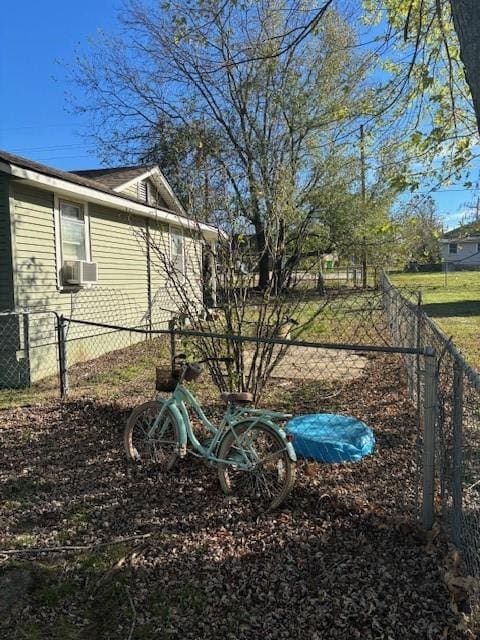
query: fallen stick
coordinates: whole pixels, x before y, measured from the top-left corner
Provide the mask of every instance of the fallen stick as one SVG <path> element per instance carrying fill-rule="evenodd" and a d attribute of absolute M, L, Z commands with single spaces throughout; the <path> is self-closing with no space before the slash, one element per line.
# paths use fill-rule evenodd
<path fill-rule="evenodd" d="M 138 556 L 140 552 L 146 549 L 149 543 L 145 544 L 141 544 L 137 545 L 121 558 L 107 571 L 98 579 L 90 593 L 89 597 L 93 598 L 99 587 L 108 579 L 123 567 L 126 563 L 131 561 L 134 557 Z"/>
<path fill-rule="evenodd" d="M 35 554 L 40 553 L 77 551 L 85 551 L 115 545 L 134 540 L 146 539 L 152 536 L 153 533 L 143 534 L 119 538 L 109 542 L 103 542 L 90 545 L 76 546 L 34 547 L 19 549 L 0 550 L 0 556 L 4 555 L 6 556 L 27 553 L 31 553 Z"/>
<path fill-rule="evenodd" d="M 129 600 L 130 605 L 133 615 L 132 623 L 131 624 L 130 631 L 128 636 L 128 640 L 131 640 L 136 624 L 137 614 L 128 586 L 125 585 L 125 589 Z"/>

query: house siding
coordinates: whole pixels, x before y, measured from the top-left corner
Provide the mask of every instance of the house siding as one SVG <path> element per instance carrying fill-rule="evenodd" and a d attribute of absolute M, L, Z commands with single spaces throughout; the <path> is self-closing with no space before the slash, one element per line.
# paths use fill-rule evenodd
<path fill-rule="evenodd" d="M 185 260 L 185 268 L 186 278 L 189 284 L 189 287 L 191 300 L 198 312 L 201 310 L 203 302 L 202 271 L 202 243 L 198 241 L 195 234 L 186 231 L 184 234 Z"/>
<path fill-rule="evenodd" d="M 98 273 L 98 288 L 79 293 L 91 293 L 88 297 L 93 298 L 96 290 L 101 295 L 97 296 L 98 304 L 102 305 L 102 289 L 110 292 L 113 299 L 117 298 L 121 301 L 120 305 L 108 310 L 109 322 L 131 326 L 146 325 L 145 315 L 148 307 L 146 242 L 145 244 L 146 220 L 135 216 L 127 217 L 110 209 L 91 205 L 89 209 L 91 248 L 92 260 L 97 263 Z M 97 312 L 104 315 L 107 310 L 99 308 Z"/>
<path fill-rule="evenodd" d="M 93 205 L 89 205 L 91 256 L 98 265 L 99 287 L 59 290 L 57 283 L 56 240 L 53 193 L 18 184 L 14 191 L 15 208 L 16 294 L 18 308 L 48 312 L 31 315 L 30 336 L 31 350 L 30 359 L 31 379 L 36 380 L 55 373 L 57 369 L 57 353 L 55 329 L 56 316 L 51 311 L 80 319 L 132 326 L 145 324 L 144 316 L 148 306 L 146 257 L 137 233 L 145 229 L 145 221 L 140 218 L 127 219 L 119 213 Z M 70 328 L 67 358 L 70 364 L 102 355 L 108 351 L 126 346 L 141 338 L 140 334 L 118 334 L 102 340 L 85 326 L 72 324 Z"/>
<path fill-rule="evenodd" d="M 13 193 L 14 201 L 15 239 L 15 282 L 17 307 L 36 311 L 53 308 L 62 312 L 67 310 L 67 301 L 58 299 L 56 272 L 55 243 L 54 205 L 53 193 L 36 189 L 20 183 L 14 183 Z"/>
<path fill-rule="evenodd" d="M 460 263 L 466 266 L 470 265 L 475 266 L 480 265 L 480 254 L 478 251 L 478 245 L 480 242 L 480 238 L 471 241 L 460 239 L 452 239 L 448 241 L 448 243 L 443 243 L 441 247 L 441 254 L 443 261 L 450 262 Z M 449 254 L 449 243 L 456 243 L 457 245 L 457 254 Z"/>
<path fill-rule="evenodd" d="M 170 234 L 168 225 L 152 219 L 149 223 L 150 250 L 149 254 L 150 260 L 151 296 L 151 302 L 152 310 L 151 319 L 153 328 L 164 328 L 174 312 L 179 308 L 176 294 L 173 285 L 169 282 L 162 266 L 162 261 L 161 254 L 169 256 L 170 246 Z"/>
<path fill-rule="evenodd" d="M 55 209 L 55 198 L 53 193 L 20 183 L 14 183 L 13 191 L 15 230 L 15 286 L 17 307 L 39 312 L 30 316 L 30 379 L 34 381 L 57 373 L 56 313 L 75 318 L 120 325 L 148 327 L 150 323 L 149 294 L 153 302 L 152 323 L 156 328 L 165 328 L 168 320 L 178 309 L 178 301 L 172 286 L 160 271 L 158 261 L 153 256 L 149 265 L 146 240 L 147 226 L 160 246 L 169 246 L 169 228 L 165 224 L 120 212 L 94 204 L 88 203 L 91 258 L 98 266 L 98 285 L 91 287 L 60 290 L 57 284 Z M 67 359 L 69 364 L 94 358 L 144 339 L 143 334 L 131 334 L 127 331 L 98 336 L 99 329 L 71 323 L 68 332 Z M 198 252 L 200 242 L 189 236 L 185 243 L 187 269 L 190 277 L 195 269 L 188 263 Z"/>
<path fill-rule="evenodd" d="M 126 188 L 125 189 L 121 189 L 120 192 L 124 194 L 134 198 L 138 198 L 138 184 L 136 181 L 135 183 L 130 185 Z"/>
<path fill-rule="evenodd" d="M 152 276 L 152 322 L 156 325 L 165 323 L 175 311 L 181 310 L 186 302 L 194 306 L 198 312 L 201 308 L 202 298 L 201 275 L 201 264 L 202 242 L 195 234 L 184 232 L 181 228 L 154 222 L 150 227 L 151 244 L 158 248 L 158 252 L 153 247 L 150 253 Z M 185 273 L 184 294 L 180 295 L 173 283 L 169 281 L 162 269 L 162 259 L 159 254 L 167 255 L 167 260 L 171 261 L 171 234 L 175 232 L 183 235 Z"/>
<path fill-rule="evenodd" d="M 144 200 L 141 196 L 139 188 L 139 183 L 138 181 L 119 191 L 124 194 L 144 202 Z M 168 208 L 166 203 L 158 192 L 157 193 L 156 205 L 160 207 L 166 207 Z M 151 180 L 147 180 L 150 187 L 155 189 L 155 184 Z M 155 204 L 150 202 L 149 204 Z"/>

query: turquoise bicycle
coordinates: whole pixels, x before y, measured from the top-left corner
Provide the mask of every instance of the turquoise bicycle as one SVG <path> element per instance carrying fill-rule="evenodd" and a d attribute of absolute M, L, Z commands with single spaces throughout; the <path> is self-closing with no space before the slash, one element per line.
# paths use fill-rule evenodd
<path fill-rule="evenodd" d="M 183 354 L 176 357 L 174 370 L 166 378 L 164 371 L 157 369 L 156 398 L 135 408 L 128 419 L 124 434 L 124 447 L 129 460 L 141 463 L 154 463 L 156 467 L 167 471 L 173 468 L 178 459 L 190 453 L 217 467 L 220 485 L 225 494 L 233 494 L 248 498 L 261 510 L 268 511 L 277 507 L 286 499 L 294 484 L 296 469 L 296 457 L 292 443 L 278 424 L 292 417 L 287 414 L 257 409 L 251 406 L 254 397 L 249 393 L 222 393 L 221 398 L 227 405 L 221 424 L 216 426 L 207 418 L 198 400 L 186 387 L 184 383 L 198 378 L 202 372 L 202 364 L 210 359 L 189 364 Z M 208 432 L 209 437 L 202 443 L 196 436 L 189 415 L 189 409 Z M 159 392 L 171 392 L 170 398 L 162 397 Z M 228 362 L 229 358 L 218 358 L 217 361 Z"/>

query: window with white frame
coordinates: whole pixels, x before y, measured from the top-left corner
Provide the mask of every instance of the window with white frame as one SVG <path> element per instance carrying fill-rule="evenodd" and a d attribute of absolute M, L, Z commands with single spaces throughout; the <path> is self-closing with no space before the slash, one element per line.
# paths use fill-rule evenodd
<path fill-rule="evenodd" d="M 184 238 L 182 231 L 171 229 L 171 260 L 173 269 L 176 274 L 185 274 Z"/>
<path fill-rule="evenodd" d="M 66 260 L 89 260 L 88 227 L 86 217 L 85 205 L 63 200 L 59 200 L 59 218 L 60 226 L 61 254 L 62 262 Z"/>
<path fill-rule="evenodd" d="M 456 255 L 458 250 L 458 246 L 457 243 L 449 243 L 448 247 L 448 251 L 450 255 Z"/>

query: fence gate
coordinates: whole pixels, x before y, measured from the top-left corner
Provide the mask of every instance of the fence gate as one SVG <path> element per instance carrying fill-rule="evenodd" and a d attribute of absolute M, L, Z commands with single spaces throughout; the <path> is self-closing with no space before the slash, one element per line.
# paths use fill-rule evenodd
<path fill-rule="evenodd" d="M 40 384 L 44 389 L 57 387 L 59 383 L 58 330 L 59 323 L 57 313 L 48 311 L 27 311 L 21 312 L 7 311 L 0 313 L 0 388 L 24 388 Z"/>

